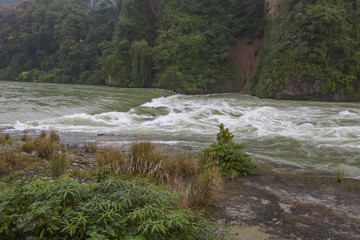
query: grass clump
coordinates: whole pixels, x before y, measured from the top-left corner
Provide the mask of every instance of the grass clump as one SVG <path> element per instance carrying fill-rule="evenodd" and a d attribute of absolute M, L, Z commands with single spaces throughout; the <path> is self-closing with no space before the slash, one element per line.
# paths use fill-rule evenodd
<path fill-rule="evenodd" d="M 69 166 L 69 160 L 66 155 L 67 154 L 60 154 L 62 155 L 56 154 L 55 154 L 51 156 L 50 161 L 50 170 L 53 177 L 58 177 L 65 173 L 66 170 Z"/>
<path fill-rule="evenodd" d="M 52 129 L 49 131 L 49 141 L 57 143 L 55 142 L 58 142 L 60 140 L 60 136 L 56 130 Z"/>
<path fill-rule="evenodd" d="M 180 196 L 143 180 L 124 181 L 118 178 L 111 178 L 99 183 L 81 184 L 75 180 L 60 178 L 52 182 L 35 180 L 25 184 L 17 184 L 5 190 L 0 190 L 0 202 L 1 212 L 0 217 L 2 239 L 37 239 L 41 238 L 46 239 L 145 239 L 149 240 L 166 239 L 184 239 L 213 240 L 221 238 L 215 234 L 219 232 L 218 225 L 206 219 L 198 212 L 176 207 Z"/>
<path fill-rule="evenodd" d="M 99 149 L 96 154 L 96 164 L 99 170 L 105 166 L 109 166 L 109 168 L 111 172 L 114 176 L 116 176 L 123 172 L 126 167 L 126 158 L 122 151 L 120 149 L 113 147 L 107 147 L 105 148 Z"/>
<path fill-rule="evenodd" d="M 94 175 L 95 177 L 98 173 L 98 170 L 94 169 L 95 168 L 82 169 L 76 168 L 72 168 L 74 169 L 69 170 L 69 175 L 76 178 L 88 181 L 94 179 Z"/>
<path fill-rule="evenodd" d="M 198 174 L 195 179 L 190 193 L 190 204 L 197 207 L 207 207 L 215 205 L 218 201 L 223 187 L 222 184 L 223 183 L 220 171 L 217 166 L 211 166 Z"/>
<path fill-rule="evenodd" d="M 0 137 L 0 144 L 3 145 L 10 145 L 14 142 L 13 141 L 10 134 L 6 133 L 7 134 L 1 134 Z"/>
<path fill-rule="evenodd" d="M 159 152 L 152 143 L 148 142 L 141 142 L 132 145 L 131 150 L 131 161 L 129 165 L 129 172 L 132 174 L 141 174 L 153 180 L 158 183 L 163 184 L 169 185 L 173 187 L 177 184 L 181 182 L 181 178 L 187 176 L 195 175 L 197 172 L 197 159 L 187 155 L 178 153 L 173 153 L 171 154 Z"/>
<path fill-rule="evenodd" d="M 21 137 L 21 141 L 25 142 L 32 139 L 31 138 L 29 135 L 29 131 L 30 130 L 26 129 L 23 131 L 23 135 Z"/>
<path fill-rule="evenodd" d="M 21 150 L 22 151 L 28 153 L 36 152 L 36 155 L 44 159 L 50 159 L 51 156 L 59 150 L 57 143 L 59 140 L 59 136 L 53 129 L 51 132 L 50 130 L 49 138 L 47 138 L 47 134 L 45 131 L 41 131 L 39 135 L 34 139 L 29 138 L 31 137 L 25 137 L 26 141 L 20 146 Z"/>
<path fill-rule="evenodd" d="M 7 174 L 10 172 L 22 169 L 23 166 L 21 161 L 21 157 L 20 153 L 16 150 L 12 149 L 8 149 L 0 152 L 0 175 Z"/>
<path fill-rule="evenodd" d="M 45 159 L 49 159 L 51 155 L 55 153 L 58 149 L 56 142 L 49 140 L 51 139 L 41 138 L 42 137 L 35 139 L 36 150 L 37 156 L 38 156 Z"/>
<path fill-rule="evenodd" d="M 200 162 L 201 167 L 204 168 L 210 167 L 213 165 L 218 166 L 222 175 L 226 177 L 234 177 L 242 175 L 245 176 L 253 174 L 256 166 L 252 161 L 251 157 L 245 153 L 245 148 L 243 145 L 233 142 L 234 135 L 230 132 L 228 128 L 225 129 L 224 125 L 222 123 L 220 126 L 220 131 L 217 136 L 217 143 L 212 144 L 210 147 L 203 150 Z"/>
<path fill-rule="evenodd" d="M 84 151 L 88 153 L 96 153 L 97 149 L 97 142 L 95 141 L 91 141 L 93 142 L 86 142 L 84 145 Z"/>
<path fill-rule="evenodd" d="M 28 139 L 20 146 L 21 151 L 28 153 L 32 153 L 32 152 L 36 151 L 37 148 L 35 144 L 34 145 L 34 141 L 30 138 L 26 138 Z"/>

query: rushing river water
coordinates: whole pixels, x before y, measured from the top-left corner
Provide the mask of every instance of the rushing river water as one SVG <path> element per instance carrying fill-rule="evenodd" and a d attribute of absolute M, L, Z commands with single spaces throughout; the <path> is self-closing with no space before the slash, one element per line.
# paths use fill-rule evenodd
<path fill-rule="evenodd" d="M 248 152 L 258 159 L 269 162 L 274 162 L 292 166 L 299 170 L 310 171 L 320 171 L 334 173 L 339 170 L 349 177 L 360 178 L 360 103 L 337 103 L 302 101 L 285 101 L 265 99 L 239 94 L 194 95 L 190 96 L 172 94 L 165 90 L 149 89 L 121 89 L 93 86 L 63 85 L 7 82 L 0 82 L 0 126 L 12 126 L 14 131 L 33 129 L 39 130 L 53 128 L 57 130 L 66 138 L 81 142 L 93 140 L 102 142 L 119 144 L 144 139 L 159 143 L 194 149 L 200 149 L 215 141 L 219 124 L 223 123 L 234 133 L 236 141 L 246 144 Z"/>

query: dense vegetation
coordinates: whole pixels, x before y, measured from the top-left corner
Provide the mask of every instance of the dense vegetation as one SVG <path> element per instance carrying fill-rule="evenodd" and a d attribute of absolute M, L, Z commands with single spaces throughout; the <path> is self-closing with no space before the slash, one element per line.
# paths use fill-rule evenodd
<path fill-rule="evenodd" d="M 252 80 L 253 94 L 264 97 L 290 97 L 308 95 L 315 97 L 333 99 L 335 95 L 345 95 L 349 98 L 359 99 L 360 87 L 360 47 L 358 39 L 360 38 L 360 20 L 359 9 L 360 1 L 356 0 L 282 0 L 280 7 L 280 11 L 274 30 L 269 32 L 267 44 Z"/>
<path fill-rule="evenodd" d="M 53 182 L 34 180 L 26 184 L 19 183 L 8 189 L 0 191 L 0 233 L 3 239 L 125 239 L 132 240 L 171 239 L 207 239 L 221 239 L 214 234 L 215 225 L 196 212 L 176 207 L 179 200 L 177 195 L 143 180 L 124 181 L 119 178 L 110 178 L 102 182 L 82 184 L 72 179 L 60 178 Z"/>
<path fill-rule="evenodd" d="M 119 0 L 115 1 L 107 0 L 94 1 L 82 0 L 35 0 L 33 1 L 24 1 L 12 7 L 0 9 L 0 79 L 11 80 L 69 83 L 107 84 L 125 87 L 159 87 L 181 92 L 192 93 L 213 92 L 237 89 L 237 74 L 231 63 L 227 50 L 235 42 L 238 36 L 247 35 L 254 37 L 261 37 L 264 29 L 264 1 L 236 0 L 187 0 L 183 1 L 173 0 Z"/>
<path fill-rule="evenodd" d="M 222 187 L 222 175 L 226 177 L 252 173 L 254 167 L 249 156 L 243 152 L 243 147 L 232 142 L 233 135 L 221 124 L 217 143 L 202 153 L 208 157 L 199 160 L 196 155 L 192 154 L 159 151 L 151 142 L 134 143 L 130 148 L 130 153 L 127 157 L 121 149 L 113 146 L 97 147 L 95 142 L 86 144 L 83 149 L 69 149 L 62 143 L 56 131 L 42 131 L 36 136 L 30 136 L 27 131 L 18 139 L 14 139 L 8 134 L 0 134 L 0 235 L 5 239 L 122 239 L 127 240 L 158 239 L 223 239 L 225 229 L 220 225 L 206 218 L 199 212 L 193 209 L 204 209 L 217 203 Z"/>
<path fill-rule="evenodd" d="M 244 175 L 245 176 L 253 174 L 256 166 L 252 161 L 250 156 L 245 152 L 245 147 L 244 145 L 233 142 L 234 135 L 222 124 L 220 126 L 220 131 L 217 136 L 217 142 L 213 144 L 209 147 L 203 150 L 201 162 L 203 166 L 204 165 L 208 167 L 208 165 L 214 165 L 218 166 L 220 170 L 222 175 L 226 177 L 236 177 L 240 175 Z"/>
<path fill-rule="evenodd" d="M 295 98 L 306 97 L 325 99 L 359 99 L 360 55 L 359 36 L 360 30 L 359 0 L 330 1 L 322 0 L 282 0 L 275 24 L 270 19 L 270 14 L 264 14 L 265 0 L 153 0 L 28 0 L 8 8 L 0 8 L 0 79 L 7 80 L 94 84 L 105 84 L 123 87 L 157 87 L 185 93 L 198 93 L 232 91 L 240 91 L 242 84 L 236 70 L 232 65 L 229 55 L 229 49 L 239 37 L 246 36 L 251 41 L 256 38 L 263 38 L 266 32 L 266 44 L 251 80 L 252 94 L 262 97 Z"/>

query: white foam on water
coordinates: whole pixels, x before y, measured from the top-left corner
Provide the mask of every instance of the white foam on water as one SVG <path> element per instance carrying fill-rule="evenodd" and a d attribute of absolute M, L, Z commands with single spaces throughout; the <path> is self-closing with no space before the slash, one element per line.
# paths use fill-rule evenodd
<path fill-rule="evenodd" d="M 224 123 L 236 137 L 238 141 L 246 143 L 260 154 L 268 152 L 277 152 L 279 149 L 268 149 L 267 144 L 276 143 L 275 146 L 289 146 L 289 152 L 293 152 L 296 159 L 304 158 L 303 162 L 292 162 L 296 166 L 300 165 L 320 169 L 330 167 L 324 162 L 326 157 L 332 158 L 337 157 L 349 162 L 360 150 L 360 105 L 352 105 L 348 107 L 333 103 L 323 103 L 265 100 L 238 94 L 219 94 L 215 95 L 190 96 L 178 95 L 156 98 L 140 106 L 131 108 L 128 112 L 107 112 L 93 115 L 81 113 L 22 123 L 18 122 L 13 126 L 18 130 L 23 130 L 29 128 L 41 129 L 54 128 L 60 131 L 122 134 L 127 135 L 142 134 L 155 136 L 154 141 L 178 143 L 176 141 L 205 142 L 211 142 L 215 140 L 219 124 Z M 345 169 L 355 175 L 360 175 L 360 163 L 354 165 L 350 165 Z M 278 161 L 289 162 L 292 156 L 288 154 L 287 158 L 278 156 Z M 315 163 L 317 157 L 323 158 L 323 162 Z M 162 140 L 163 136 L 173 140 Z M 268 155 L 267 158 L 271 160 L 272 156 Z M 277 143 L 281 139 L 282 143 Z"/>

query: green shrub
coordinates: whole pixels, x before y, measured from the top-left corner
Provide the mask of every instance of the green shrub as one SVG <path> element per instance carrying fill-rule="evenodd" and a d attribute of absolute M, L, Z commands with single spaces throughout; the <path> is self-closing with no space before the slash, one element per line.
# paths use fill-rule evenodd
<path fill-rule="evenodd" d="M 245 153 L 245 148 L 243 145 L 233 142 L 234 135 L 229 132 L 228 128 L 225 129 L 224 125 L 222 123 L 220 126 L 220 132 L 217 136 L 217 143 L 212 144 L 210 147 L 203 150 L 200 162 L 200 168 L 206 168 L 215 165 L 219 167 L 222 175 L 228 177 L 235 177 L 239 175 L 247 176 L 253 173 L 256 166 L 252 163 L 251 157 Z"/>
<path fill-rule="evenodd" d="M 103 181 L 111 177 L 111 172 L 112 174 L 111 170 L 110 165 L 107 165 L 100 167 L 97 175 L 97 181 Z"/>
<path fill-rule="evenodd" d="M 218 226 L 214 223 L 205 219 L 200 213 L 175 207 L 179 196 L 142 180 L 124 181 L 118 178 L 111 178 L 100 183 L 82 184 L 72 179 L 60 178 L 52 182 L 35 180 L 25 184 L 19 183 L 5 190 L 0 190 L 0 233 L 2 239 L 118 239 L 144 239 L 148 240 L 173 239 L 183 240 L 192 239 L 205 240 L 222 239 L 214 234 L 218 232 Z"/>

